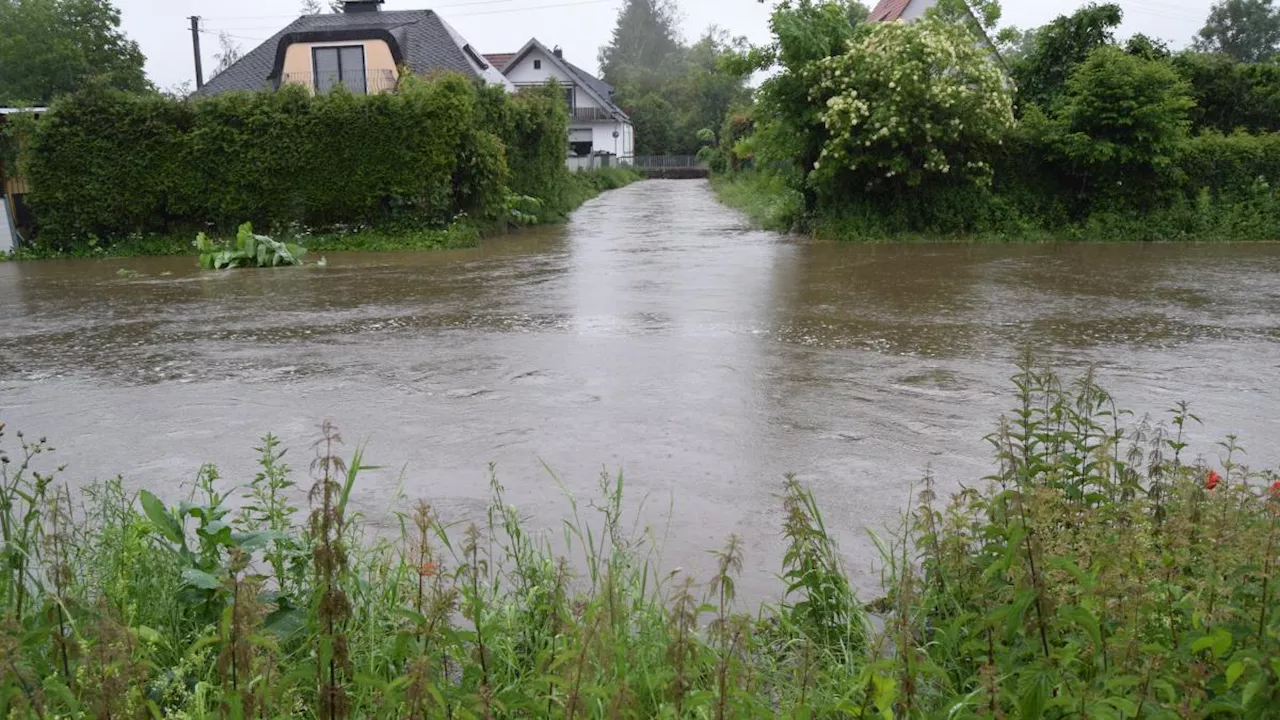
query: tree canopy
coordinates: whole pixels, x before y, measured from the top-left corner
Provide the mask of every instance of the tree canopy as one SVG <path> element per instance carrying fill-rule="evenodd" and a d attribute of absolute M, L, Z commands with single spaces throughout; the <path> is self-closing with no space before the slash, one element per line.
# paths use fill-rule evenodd
<path fill-rule="evenodd" d="M 628 0 L 621 9 L 609 44 L 601 48 L 599 58 L 604 80 L 616 86 L 634 78 L 637 73 L 658 73 L 682 50 L 676 26 L 678 9 L 673 0 Z"/>
<path fill-rule="evenodd" d="M 1190 110 L 1194 106 L 1186 83 L 1169 63 L 1127 53 L 1115 46 L 1096 49 L 1070 77 L 1062 103 L 1056 109 L 1052 128 L 1045 133 L 1049 145 L 1054 147 L 1074 174 L 1108 188 L 1129 186 L 1123 191 L 1133 193 L 1132 186 L 1155 178 L 1170 164 L 1178 146 L 1186 138 Z"/>
<path fill-rule="evenodd" d="M 673 0 L 628 0 L 620 11 L 610 43 L 602 48 L 599 55 L 603 78 L 615 87 L 614 101 L 630 113 L 636 129 L 636 151 L 638 155 L 693 154 L 708 143 L 704 129 L 711 132 L 713 140 L 730 108 L 750 99 L 744 75 L 728 68 L 725 60 L 743 49 L 746 41 L 713 27 L 690 46 L 683 45 L 676 28 L 679 9 Z"/>
<path fill-rule="evenodd" d="M 1034 104 L 1047 109 L 1065 91 L 1068 78 L 1098 48 L 1114 44 L 1114 32 L 1124 18 L 1121 8 L 1115 4 L 1090 4 L 1069 15 L 1063 15 L 1031 33 L 1020 56 L 1011 60 L 1011 70 L 1017 89 L 1017 100 L 1020 107 Z"/>
<path fill-rule="evenodd" d="M 962 26 L 935 15 L 913 23 L 876 23 L 851 44 L 847 52 L 819 62 L 818 81 L 809 94 L 824 106 L 818 115 L 827 133 L 818 160 L 813 165 L 809 183 L 827 197 L 852 192 L 893 192 L 941 180 L 990 182 L 992 171 L 988 158 L 1013 125 L 1012 101 L 1000 70 Z"/>
<path fill-rule="evenodd" d="M 120 32 L 120 12 L 107 0 L 0 0 L 0 105 L 47 104 L 56 96 L 74 91 L 94 80 L 122 90 L 143 91 L 152 88 L 144 72 L 145 58 L 137 44 Z"/>
<path fill-rule="evenodd" d="M 1203 52 L 1220 52 L 1243 62 L 1259 62 L 1272 59 L 1280 50 L 1280 9 L 1275 8 L 1272 0 L 1223 0 L 1213 7 L 1205 25 L 1196 39 L 1195 48 Z"/>

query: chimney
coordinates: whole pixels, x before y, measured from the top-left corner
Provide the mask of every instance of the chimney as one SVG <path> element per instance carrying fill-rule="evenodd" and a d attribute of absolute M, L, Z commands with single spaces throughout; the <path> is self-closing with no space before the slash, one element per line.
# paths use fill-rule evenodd
<path fill-rule="evenodd" d="M 385 0 L 345 0 L 343 3 L 343 12 L 346 14 L 351 14 L 371 12 L 376 12 L 380 11 L 380 6 Z"/>
<path fill-rule="evenodd" d="M 559 46 L 555 46 L 553 50 L 553 54 L 559 59 L 563 59 L 563 49 Z"/>

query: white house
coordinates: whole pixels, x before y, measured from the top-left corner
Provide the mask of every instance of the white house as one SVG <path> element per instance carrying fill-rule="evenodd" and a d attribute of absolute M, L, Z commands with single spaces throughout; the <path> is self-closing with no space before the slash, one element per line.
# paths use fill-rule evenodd
<path fill-rule="evenodd" d="M 612 156 L 611 160 L 629 160 L 634 154 L 635 141 L 633 125 L 628 115 L 613 102 L 613 87 L 566 60 L 559 48 L 551 50 L 533 38 L 518 53 L 486 55 L 486 59 L 501 71 L 516 88 L 543 86 L 552 78 L 564 88 L 570 116 L 568 165 L 574 168 L 600 166 L 602 156 Z"/>

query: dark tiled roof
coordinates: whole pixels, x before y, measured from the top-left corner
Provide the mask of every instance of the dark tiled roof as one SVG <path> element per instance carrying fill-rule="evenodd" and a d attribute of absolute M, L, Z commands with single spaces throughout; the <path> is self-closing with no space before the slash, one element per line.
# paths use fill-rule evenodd
<path fill-rule="evenodd" d="M 902 15 L 910 4 L 911 0 L 881 0 L 870 13 L 869 20 L 879 22 L 892 22 L 900 19 Z"/>
<path fill-rule="evenodd" d="M 388 32 L 397 40 L 406 65 L 417 74 L 438 70 L 455 71 L 479 77 L 483 76 L 483 70 L 468 60 L 456 35 L 450 31 L 435 12 L 428 10 L 395 11 L 311 15 L 300 17 L 244 56 L 230 67 L 212 78 L 193 95 L 197 97 L 238 90 L 260 90 L 271 88 L 270 76 L 273 72 L 280 40 L 289 34 L 338 30 L 352 31 L 368 29 Z"/>
<path fill-rule="evenodd" d="M 485 55 L 485 58 L 491 65 L 500 70 L 505 69 L 506 65 L 515 57 L 516 53 L 493 53 Z"/>
<path fill-rule="evenodd" d="M 591 87 L 592 90 L 607 100 L 611 102 L 614 90 L 613 86 L 601 80 L 595 76 L 579 67 L 565 60 L 564 63 L 581 81 Z"/>

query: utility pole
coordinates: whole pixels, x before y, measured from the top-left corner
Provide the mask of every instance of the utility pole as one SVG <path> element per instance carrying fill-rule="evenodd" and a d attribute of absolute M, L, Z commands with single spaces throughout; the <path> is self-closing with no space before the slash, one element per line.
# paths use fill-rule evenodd
<path fill-rule="evenodd" d="M 196 89 L 200 89 L 204 84 L 203 80 L 202 63 L 199 34 L 200 30 L 199 24 L 201 18 L 198 16 L 190 16 L 195 69 Z"/>

